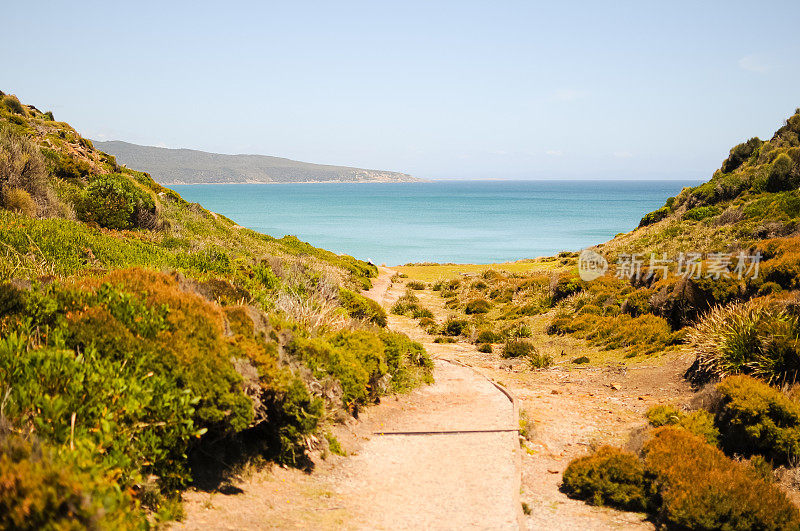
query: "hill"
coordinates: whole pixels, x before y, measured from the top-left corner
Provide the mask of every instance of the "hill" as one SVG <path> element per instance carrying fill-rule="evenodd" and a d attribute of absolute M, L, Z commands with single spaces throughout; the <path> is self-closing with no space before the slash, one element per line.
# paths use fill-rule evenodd
<path fill-rule="evenodd" d="M 215 487 L 249 464 L 270 461 L 305 468 L 310 466 L 309 452 L 326 454 L 339 443 L 327 434 L 331 423 L 344 421 L 384 394 L 405 391 L 432 379 L 432 362 L 421 346 L 387 329 L 384 309 L 361 295 L 378 271 L 375 265 L 314 247 L 291 236 L 276 238 L 248 230 L 158 184 L 146 173 L 119 166 L 114 156 L 101 151 L 67 124 L 0 91 L 0 463 L 0 512 L 0 529 L 70 528 L 139 529 L 181 516 L 180 492 L 191 484 Z"/>
<path fill-rule="evenodd" d="M 280 183 L 331 183 L 400 182 L 414 182 L 419 180 L 407 174 L 395 172 L 338 166 L 314 164 L 276 157 L 259 155 L 231 155 L 211 153 L 188 149 L 172 149 L 138 145 L 120 141 L 93 141 L 94 145 L 117 158 L 124 165 L 150 173 L 157 182 L 167 185 L 182 184 Z"/>

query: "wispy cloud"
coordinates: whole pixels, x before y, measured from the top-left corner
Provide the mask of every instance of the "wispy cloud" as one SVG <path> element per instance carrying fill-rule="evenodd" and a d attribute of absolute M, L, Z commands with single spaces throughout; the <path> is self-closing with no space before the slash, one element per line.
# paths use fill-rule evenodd
<path fill-rule="evenodd" d="M 545 151 L 545 154 L 549 156 L 555 157 L 559 157 L 563 156 L 563 151 L 561 150 L 550 149 Z"/>
<path fill-rule="evenodd" d="M 558 101 L 566 102 L 570 102 L 582 99 L 588 96 L 589 93 L 587 91 L 572 89 L 559 89 L 553 94 L 552 99 Z"/>
<path fill-rule="evenodd" d="M 759 73 L 765 73 L 772 70 L 778 66 L 772 59 L 766 56 L 757 54 L 748 54 L 741 58 L 738 62 L 740 68 L 747 71 Z"/>
<path fill-rule="evenodd" d="M 631 158 L 635 155 L 629 151 L 617 151 L 613 153 L 614 158 L 623 159 Z"/>

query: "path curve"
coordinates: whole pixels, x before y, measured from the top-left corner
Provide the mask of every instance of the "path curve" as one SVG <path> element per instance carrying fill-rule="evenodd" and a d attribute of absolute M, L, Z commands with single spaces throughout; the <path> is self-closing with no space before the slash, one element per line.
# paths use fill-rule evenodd
<path fill-rule="evenodd" d="M 425 347 L 435 358 L 435 384 L 417 390 L 403 398 L 403 405 L 380 426 L 379 432 L 462 432 L 419 435 L 375 435 L 364 443 L 358 455 L 352 457 L 343 466 L 339 493 L 354 502 L 352 509 L 356 527 L 379 529 L 460 529 L 467 528 L 490 529 L 519 529 L 521 510 L 519 498 L 520 478 L 519 464 L 518 419 L 512 398 L 482 375 L 465 365 L 447 361 L 448 354 L 456 354 L 454 345 L 425 343 Z M 388 308 L 398 296 L 390 293 L 392 269 L 382 268 L 371 290 L 365 294 Z M 391 315 L 390 328 L 405 328 Z M 426 334 L 414 334 L 419 341 Z"/>

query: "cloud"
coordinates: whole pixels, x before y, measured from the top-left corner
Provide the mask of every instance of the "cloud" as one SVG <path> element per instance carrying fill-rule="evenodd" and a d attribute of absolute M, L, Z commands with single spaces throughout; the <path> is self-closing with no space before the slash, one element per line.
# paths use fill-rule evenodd
<path fill-rule="evenodd" d="M 563 151 L 561 150 L 550 149 L 545 151 L 545 154 L 549 156 L 556 157 L 560 157 L 563 155 Z"/>
<path fill-rule="evenodd" d="M 626 151 L 618 151 L 613 153 L 614 158 L 623 159 L 631 158 L 634 156 L 632 152 Z"/>
<path fill-rule="evenodd" d="M 559 101 L 566 102 L 570 102 L 585 98 L 589 93 L 585 91 L 573 89 L 559 89 L 553 94 L 552 99 Z"/>
<path fill-rule="evenodd" d="M 757 54 L 748 54 L 741 58 L 738 62 L 739 67 L 744 70 L 757 73 L 765 73 L 774 69 L 777 65 L 769 58 L 765 56 Z"/>

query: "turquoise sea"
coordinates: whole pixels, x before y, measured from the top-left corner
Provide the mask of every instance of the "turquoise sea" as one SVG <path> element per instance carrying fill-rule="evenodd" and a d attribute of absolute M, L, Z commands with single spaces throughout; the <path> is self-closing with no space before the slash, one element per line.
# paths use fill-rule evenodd
<path fill-rule="evenodd" d="M 319 247 L 390 265 L 412 262 L 492 263 L 554 254 L 562 250 L 577 250 L 612 238 L 615 234 L 635 228 L 643 215 L 663 205 L 667 197 L 675 195 L 685 186 L 697 185 L 697 181 L 451 181 L 447 182 L 354 184 L 279 184 L 185 185 L 172 187 L 188 200 L 231 218 L 241 225 L 277 237 L 290 234 Z"/>

